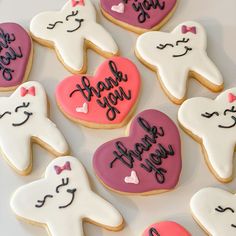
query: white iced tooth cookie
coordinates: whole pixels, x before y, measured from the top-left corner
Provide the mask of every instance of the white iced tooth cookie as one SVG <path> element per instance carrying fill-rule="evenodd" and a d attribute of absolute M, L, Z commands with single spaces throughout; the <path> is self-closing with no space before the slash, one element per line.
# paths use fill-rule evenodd
<path fill-rule="evenodd" d="M 213 236 L 236 236 L 236 196 L 233 194 L 221 189 L 217 188 L 209 188 L 211 187 L 202 189 L 198 192 L 192 197 L 190 205 L 193 216 L 206 233 Z"/>
<path fill-rule="evenodd" d="M 66 154 L 68 151 L 68 146 L 65 139 L 54 123 L 48 119 L 48 106 L 47 97 L 44 88 L 37 82 L 28 82 L 23 84 L 9 97 L 0 97 L 0 145 L 2 153 L 10 165 L 17 173 L 25 175 L 30 173 L 32 168 L 32 141 L 39 144 L 57 156 Z"/>
<path fill-rule="evenodd" d="M 232 180 L 233 170 L 233 159 L 236 141 L 236 87 L 223 92 L 214 100 L 201 97 L 189 99 L 183 103 L 178 112 L 178 120 L 185 131 L 202 144 L 207 162 L 211 170 L 218 179 L 223 182 L 228 182 Z"/>
<path fill-rule="evenodd" d="M 98 52 L 105 57 L 113 56 L 118 54 L 118 49 L 117 45 L 111 36 L 101 25 L 96 22 L 96 10 L 90 0 L 69 0 L 62 9 L 61 11 L 52 11 L 40 13 L 32 19 L 30 26 L 30 30 L 34 39 L 45 46 L 54 47 L 59 58 L 68 70 L 74 73 L 86 73 L 86 48 L 91 48 Z"/>
<path fill-rule="evenodd" d="M 215 92 L 222 90 L 223 86 L 223 80 L 219 71 L 213 63 L 208 57 L 206 52 L 207 42 L 206 33 L 203 27 L 198 22 L 185 22 L 177 26 L 171 33 L 156 31 L 147 32 L 138 37 L 136 45 L 136 55 L 144 64 L 158 73 L 158 77 L 165 92 L 172 101 L 178 104 L 182 103 L 185 99 L 186 95 L 186 90 L 189 77 L 193 77 L 206 87 Z"/>
<path fill-rule="evenodd" d="M 74 157 L 67 156 L 65 157 L 59 157 L 50 163 L 46 170 L 44 178 L 21 187 L 15 192 L 11 200 L 11 208 L 17 216 L 27 221 L 41 225 L 47 228 L 50 236 L 83 236 L 83 220 L 90 222 L 96 225 L 101 226 L 109 230 L 120 230 L 123 225 L 123 219 L 119 212 L 109 203 L 93 192 L 91 191 L 88 178 L 85 170 L 81 163 Z"/>

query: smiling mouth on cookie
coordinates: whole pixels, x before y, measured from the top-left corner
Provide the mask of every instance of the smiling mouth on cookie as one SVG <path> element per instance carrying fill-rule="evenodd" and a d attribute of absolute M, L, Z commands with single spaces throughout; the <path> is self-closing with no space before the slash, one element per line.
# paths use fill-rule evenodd
<path fill-rule="evenodd" d="M 66 191 L 72 195 L 71 201 L 67 204 L 63 206 L 59 206 L 59 209 L 63 209 L 69 207 L 71 204 L 72 206 L 73 201 L 74 203 L 76 189 L 69 189 Z"/>
<path fill-rule="evenodd" d="M 218 125 L 219 128 L 234 128 L 232 127 L 236 126 L 236 117 L 235 116 L 231 116 L 231 117 L 234 121 L 234 123 L 228 126 L 222 125 Z"/>
<path fill-rule="evenodd" d="M 12 123 L 12 126 L 17 127 L 25 124 L 25 122 L 26 124 L 29 119 L 31 115 L 32 117 L 33 113 L 25 111 L 24 112 L 24 113 L 26 116 L 25 120 L 21 121 L 23 122 L 17 123 Z"/>
<path fill-rule="evenodd" d="M 181 57 L 186 55 L 186 53 L 187 55 L 189 51 L 193 51 L 191 50 L 193 49 L 187 46 L 183 47 L 185 48 L 185 52 L 181 54 L 172 55 L 172 57 Z"/>
<path fill-rule="evenodd" d="M 82 23 L 83 21 L 84 23 L 84 19 L 75 19 L 75 21 L 79 23 L 78 27 L 76 27 L 76 28 L 71 30 L 67 30 L 68 33 L 72 33 L 76 31 L 81 27 Z"/>

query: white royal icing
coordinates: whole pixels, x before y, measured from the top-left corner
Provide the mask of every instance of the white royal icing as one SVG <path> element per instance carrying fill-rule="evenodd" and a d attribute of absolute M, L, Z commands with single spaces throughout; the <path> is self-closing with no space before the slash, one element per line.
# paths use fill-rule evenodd
<path fill-rule="evenodd" d="M 76 158 L 67 156 L 68 157 L 60 157 L 51 162 L 47 168 L 44 178 L 21 187 L 15 192 L 11 200 L 11 207 L 16 215 L 32 222 L 42 224 L 47 227 L 50 235 L 53 236 L 83 236 L 83 219 L 104 227 L 110 229 L 116 228 L 121 226 L 123 222 L 123 219 L 119 212 L 109 203 L 95 193 L 91 191 L 88 178 L 85 170 L 81 163 Z"/>
<path fill-rule="evenodd" d="M 85 52 L 85 40 L 89 41 L 101 50 L 102 52 L 114 55 L 118 53 L 118 49 L 117 45 L 111 36 L 101 25 L 96 22 L 96 10 L 90 0 L 83 0 L 84 4 L 73 6 L 72 1 L 68 1 L 62 9 L 61 11 L 52 11 L 40 13 L 32 19 L 30 26 L 30 31 L 36 38 L 53 43 L 57 52 L 63 60 L 64 64 L 69 68 L 75 71 L 81 71 L 86 62 L 83 60 L 87 57 L 83 56 Z M 53 25 L 57 22 L 57 25 Z M 75 31 L 73 32 L 67 32 L 69 31 Z"/>
<path fill-rule="evenodd" d="M 179 110 L 178 115 L 179 121 L 183 127 L 202 139 L 202 142 L 206 151 L 209 163 L 217 175 L 222 181 L 231 178 L 233 170 L 233 157 L 236 140 L 236 101 L 233 97 L 236 93 L 236 87 L 223 92 L 214 100 L 201 97 L 189 99 L 183 103 Z M 216 112 L 211 116 L 212 112 Z M 208 116 L 212 117 L 207 118 Z"/>
<path fill-rule="evenodd" d="M 236 196 L 233 194 L 221 189 L 217 188 L 213 188 L 209 187 L 210 188 L 205 188 L 201 190 L 194 195 L 191 200 L 190 207 L 191 205 L 191 210 L 195 218 L 200 224 L 210 235 L 215 236 L 236 236 Z"/>
<path fill-rule="evenodd" d="M 203 76 L 205 81 L 215 86 L 222 86 L 223 80 L 219 71 L 213 63 L 208 57 L 206 51 L 207 42 L 205 30 L 199 23 L 188 21 L 190 22 L 185 22 L 179 25 L 170 33 L 155 31 L 148 32 L 141 35 L 138 39 L 136 45 L 136 53 L 146 62 L 157 69 L 161 82 L 170 95 L 181 101 L 185 97 L 187 84 L 187 80 L 191 71 Z M 166 48 L 162 49 L 165 46 L 166 44 Z M 186 42 L 180 42 L 184 40 Z"/>
<path fill-rule="evenodd" d="M 0 144 L 2 152 L 7 159 L 10 165 L 16 169 L 20 173 L 25 172 L 32 165 L 31 150 L 31 139 L 36 138 L 59 155 L 65 154 L 68 150 L 68 145 L 63 136 L 56 126 L 47 116 L 47 108 L 48 106 L 46 94 L 44 88 L 37 82 L 28 82 L 23 84 L 9 97 L 0 97 Z"/>

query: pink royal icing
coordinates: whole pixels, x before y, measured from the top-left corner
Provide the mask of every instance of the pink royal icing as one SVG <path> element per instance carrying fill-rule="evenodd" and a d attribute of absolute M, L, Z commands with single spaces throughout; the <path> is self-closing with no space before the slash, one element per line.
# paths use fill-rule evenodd
<path fill-rule="evenodd" d="M 131 123 L 129 136 L 116 139 L 108 142 L 99 147 L 96 151 L 93 158 L 93 166 L 97 176 L 98 176 L 105 185 L 114 190 L 123 193 L 138 193 L 143 194 L 153 192 L 160 190 L 168 190 L 174 188 L 178 182 L 182 166 L 181 155 L 181 149 L 179 132 L 173 121 L 167 116 L 161 112 L 156 110 L 146 110 L 137 115 Z M 135 174 L 138 178 L 138 184 L 127 183 L 124 179 L 130 176 L 131 171 L 135 171 Z"/>
<path fill-rule="evenodd" d="M 191 236 L 191 234 L 184 228 L 180 225 L 174 222 L 166 221 L 167 222 L 162 222 L 155 224 L 152 225 L 146 229 L 142 236 Z"/>
<path fill-rule="evenodd" d="M 177 4 L 177 0 L 137 0 L 139 1 L 133 0 L 100 0 L 102 9 L 108 14 L 117 20 L 139 28 L 146 29 L 150 29 L 158 25 L 164 20 Z M 119 11 L 114 11 L 114 6 L 118 6 L 122 3 L 124 4 L 124 8 L 123 13 Z"/>
<path fill-rule="evenodd" d="M 128 59 L 120 57 L 114 57 L 107 60 L 99 67 L 95 76 L 85 75 L 76 75 L 68 77 L 59 84 L 56 90 L 56 96 L 57 102 L 64 113 L 74 120 L 93 124 L 104 125 L 119 126 L 119 124 L 123 122 L 132 109 L 132 108 L 136 103 L 139 95 L 141 84 L 140 75 L 135 65 Z"/>
<path fill-rule="evenodd" d="M 28 33 L 19 25 L 15 23 L 2 23 L 0 26 L 0 88 L 7 88 L 14 87 L 21 84 L 23 82 L 29 61 L 31 53 L 32 45 L 31 39 Z"/>

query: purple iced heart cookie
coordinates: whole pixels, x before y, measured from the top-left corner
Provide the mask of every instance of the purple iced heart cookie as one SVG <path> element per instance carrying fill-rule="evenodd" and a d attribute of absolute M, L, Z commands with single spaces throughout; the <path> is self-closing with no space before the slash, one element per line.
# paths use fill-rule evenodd
<path fill-rule="evenodd" d="M 31 38 L 24 28 L 19 25 L 15 23 L 2 23 L 0 26 L 0 91 L 10 90 L 14 89 L 26 80 L 30 71 L 32 62 L 32 42 Z"/>
<path fill-rule="evenodd" d="M 179 131 L 174 123 L 168 116 L 161 112 L 156 110 L 146 110 L 137 115 L 131 123 L 129 136 L 120 138 L 107 142 L 98 148 L 94 155 L 93 161 L 93 165 L 95 172 L 98 177 L 106 187 L 120 193 L 131 194 L 136 194 L 147 195 L 167 191 L 173 188 L 177 185 L 182 167 L 181 154 L 181 148 Z"/>
<path fill-rule="evenodd" d="M 163 26 L 168 20 L 172 15 L 176 7 L 178 0 L 100 0 L 101 4 L 101 8 L 103 15 L 113 22 L 121 26 L 137 33 L 142 33 L 149 30 L 156 30 Z"/>

